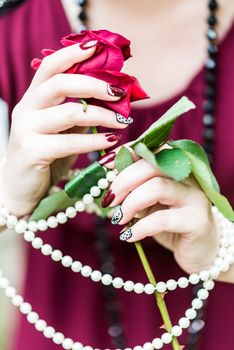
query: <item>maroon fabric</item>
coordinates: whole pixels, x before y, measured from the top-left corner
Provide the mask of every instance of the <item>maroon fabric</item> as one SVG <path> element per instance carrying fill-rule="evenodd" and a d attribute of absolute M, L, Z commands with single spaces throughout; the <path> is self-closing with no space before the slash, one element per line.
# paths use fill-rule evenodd
<path fill-rule="evenodd" d="M 107 333 L 108 323 L 106 317 L 102 286 L 73 273 L 28 246 L 28 266 L 26 275 L 24 297 L 33 305 L 33 309 L 50 324 L 67 336 L 93 346 L 102 348 L 111 347 Z M 58 48 L 59 38 L 71 32 L 59 0 L 27 0 L 23 5 L 0 19 L 0 96 L 8 102 L 11 110 L 19 100 L 29 84 L 34 72 L 30 68 L 31 58 L 40 56 L 40 50 L 45 47 Z M 221 185 L 223 193 L 234 203 L 234 188 L 233 184 L 234 166 L 233 138 L 234 126 L 234 25 L 220 45 L 219 56 L 217 106 L 217 126 L 215 152 L 215 172 Z M 184 91 L 166 102 L 147 108 L 133 108 L 132 112 L 135 122 L 124 134 L 124 141 L 130 140 L 139 134 L 156 119 L 181 96 L 185 94 L 195 102 L 197 109 L 178 121 L 173 134 L 173 138 L 190 138 L 201 142 L 203 89 L 203 71 L 202 68 Z M 201 350 L 232 350 L 233 346 L 234 304 L 234 285 L 218 283 L 209 300 L 206 318 L 207 323 L 203 335 Z M 99 267 L 95 242 L 94 217 L 84 214 L 57 229 L 43 233 L 44 240 L 75 259 L 79 259 L 85 264 L 90 264 L 94 269 Z M 162 322 L 155 308 L 153 296 L 139 295 L 118 291 L 118 296 L 122 306 L 122 322 L 128 346 L 133 346 L 152 339 L 162 332 L 158 329 Z M 114 229 L 108 224 L 112 247 L 115 254 L 116 273 L 127 279 L 146 281 L 144 274 L 133 245 L 123 243 L 118 240 L 118 229 Z M 144 244 L 158 280 L 178 277 L 184 274 L 176 264 L 171 253 L 147 239 Z M 24 317 L 19 316 L 19 326 L 13 350 L 54 350 L 60 348 L 46 339 L 25 321 Z M 174 323 L 181 317 L 191 301 L 191 288 L 170 293 L 165 297 Z M 181 343 L 185 341 L 183 335 Z"/>

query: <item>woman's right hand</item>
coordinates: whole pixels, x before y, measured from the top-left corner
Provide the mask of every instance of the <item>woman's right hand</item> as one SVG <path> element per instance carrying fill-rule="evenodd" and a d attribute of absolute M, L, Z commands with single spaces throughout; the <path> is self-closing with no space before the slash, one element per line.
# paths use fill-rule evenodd
<path fill-rule="evenodd" d="M 16 106 L 12 114 L 12 124 L 6 162 L 1 172 L 0 191 L 0 200 L 3 205 L 8 208 L 12 214 L 19 216 L 30 214 L 50 186 L 52 165 L 60 168 L 64 161 L 69 168 L 71 156 L 108 148 L 115 145 L 119 138 L 117 133 L 84 134 L 89 126 L 99 126 L 120 129 L 128 126 L 117 121 L 115 112 L 96 106 L 89 106 L 84 113 L 82 104 L 70 102 L 64 102 L 67 97 L 84 98 L 93 97 L 102 100 L 117 101 L 125 94 L 124 90 L 109 86 L 106 82 L 88 76 L 76 74 L 62 74 L 76 63 L 88 59 L 95 51 L 95 45 L 89 48 L 83 49 L 76 44 L 57 51 L 49 56 L 44 58 L 29 87 L 22 99 Z M 110 95 L 110 88 L 113 89 Z"/>

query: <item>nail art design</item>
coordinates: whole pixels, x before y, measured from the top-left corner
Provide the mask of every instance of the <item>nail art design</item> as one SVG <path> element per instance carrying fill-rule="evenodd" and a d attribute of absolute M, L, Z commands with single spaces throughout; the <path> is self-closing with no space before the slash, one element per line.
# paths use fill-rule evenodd
<path fill-rule="evenodd" d="M 122 136 L 120 134 L 110 133 L 105 135 L 107 139 L 108 142 L 114 142 L 120 140 L 120 139 Z"/>
<path fill-rule="evenodd" d="M 113 161 L 114 161 L 115 157 L 116 157 L 116 153 L 114 152 L 110 152 L 106 154 L 100 158 L 99 157 L 98 163 L 103 166 Z"/>
<path fill-rule="evenodd" d="M 110 96 L 123 97 L 127 96 L 126 95 L 126 91 L 123 89 L 113 85 L 109 84 L 107 86 L 107 91 Z"/>
<path fill-rule="evenodd" d="M 112 217 L 111 222 L 113 225 L 117 225 L 122 219 L 123 217 L 123 213 L 121 207 L 121 205 L 119 208 Z"/>
<path fill-rule="evenodd" d="M 119 238 L 121 239 L 119 240 L 125 241 L 131 238 L 133 234 L 132 235 L 132 231 L 131 228 L 127 230 L 122 233 Z"/>
<path fill-rule="evenodd" d="M 109 190 L 103 198 L 102 203 L 102 207 L 105 208 L 109 206 L 113 201 L 115 197 L 114 193 L 110 190 Z"/>
<path fill-rule="evenodd" d="M 98 43 L 98 40 L 89 40 L 87 41 L 86 41 L 80 44 L 80 48 L 84 50 L 88 49 L 94 46 Z"/>
<path fill-rule="evenodd" d="M 120 114 L 118 113 L 116 113 L 116 119 L 119 123 L 126 124 L 131 124 L 133 122 L 133 118 L 130 117 L 126 118 Z"/>

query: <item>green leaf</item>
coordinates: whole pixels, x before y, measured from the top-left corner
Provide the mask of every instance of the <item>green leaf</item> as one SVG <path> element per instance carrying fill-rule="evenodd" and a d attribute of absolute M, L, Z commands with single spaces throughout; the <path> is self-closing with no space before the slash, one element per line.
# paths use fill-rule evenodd
<path fill-rule="evenodd" d="M 150 150 L 154 150 L 160 146 L 163 143 L 170 133 L 177 118 L 186 112 L 190 110 L 195 108 L 195 106 L 187 97 L 183 97 L 175 104 L 159 119 L 154 123 L 137 139 L 129 144 L 130 147 L 134 148 L 136 144 L 140 142 L 145 144 Z"/>
<path fill-rule="evenodd" d="M 46 197 L 42 200 L 34 211 L 30 219 L 33 220 L 37 221 L 41 219 L 45 219 L 49 217 L 52 214 L 63 210 L 70 206 L 73 206 L 77 200 L 77 197 L 76 199 L 72 199 L 68 196 L 64 190 L 61 190 L 47 197 Z"/>
<path fill-rule="evenodd" d="M 155 154 L 151 151 L 149 149 L 146 145 L 140 142 L 139 144 L 138 142 L 134 148 L 135 153 L 139 156 L 147 161 L 152 165 L 156 167 L 158 167 L 157 162 L 155 156 Z"/>
<path fill-rule="evenodd" d="M 185 140 L 172 141 L 166 142 L 174 148 L 177 148 L 189 153 L 196 157 L 206 165 L 206 169 L 205 171 L 202 175 L 205 179 L 205 181 L 211 185 L 215 190 L 219 192 L 220 190 L 219 185 L 210 167 L 210 165 L 206 154 L 204 150 L 200 145 L 193 141 L 184 139 Z"/>
<path fill-rule="evenodd" d="M 115 168 L 120 172 L 133 163 L 132 155 L 130 151 L 126 147 L 122 146 L 119 151 L 116 157 L 115 158 Z"/>

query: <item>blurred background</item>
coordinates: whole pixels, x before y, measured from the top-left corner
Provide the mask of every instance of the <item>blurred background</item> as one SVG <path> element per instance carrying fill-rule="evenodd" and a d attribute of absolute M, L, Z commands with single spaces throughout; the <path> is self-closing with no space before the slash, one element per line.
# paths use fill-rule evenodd
<path fill-rule="evenodd" d="M 24 272 L 24 259 L 22 238 L 9 230 L 1 234 L 0 235 L 0 269 L 2 269 L 4 274 L 10 281 L 11 285 L 15 287 L 19 293 L 22 291 L 22 287 Z M 12 306 L 9 299 L 5 296 L 4 292 L 0 288 L 0 350 L 10 350 L 13 339 L 13 336 L 18 316 L 18 310 Z M 0 158 L 4 157 L 6 150 L 8 139 L 9 130 L 8 117 L 8 109 L 6 103 L 0 99 L 0 117 L 1 121 L 0 136 Z"/>

